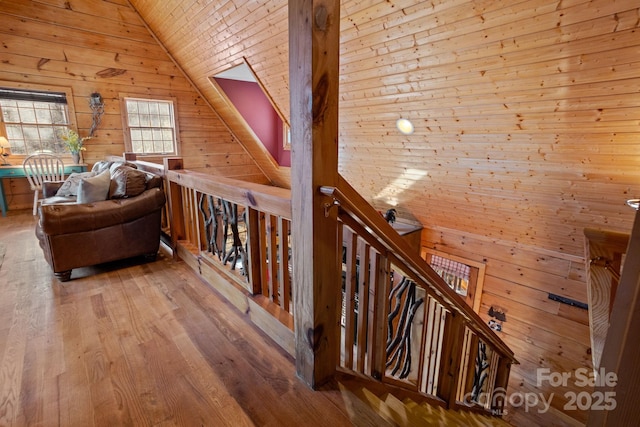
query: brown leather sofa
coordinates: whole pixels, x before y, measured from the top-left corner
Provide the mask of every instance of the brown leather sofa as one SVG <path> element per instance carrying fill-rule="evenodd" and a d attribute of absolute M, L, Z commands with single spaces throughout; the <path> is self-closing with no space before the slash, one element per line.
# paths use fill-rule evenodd
<path fill-rule="evenodd" d="M 107 199 L 88 203 L 76 204 L 72 197 L 63 200 L 55 195 L 63 183 L 46 183 L 43 189 L 44 200 L 39 209 L 39 220 L 36 227 L 36 234 L 47 261 L 51 266 L 56 277 L 62 282 L 70 280 L 72 269 L 138 256 L 144 256 L 148 259 L 154 259 L 159 249 L 161 229 L 161 212 L 165 202 L 165 195 L 162 189 L 162 179 L 145 172 L 142 192 L 134 196 L 111 197 L 114 190 L 114 175 L 112 174 L 111 188 Z M 143 172 L 138 170 L 138 176 Z"/>

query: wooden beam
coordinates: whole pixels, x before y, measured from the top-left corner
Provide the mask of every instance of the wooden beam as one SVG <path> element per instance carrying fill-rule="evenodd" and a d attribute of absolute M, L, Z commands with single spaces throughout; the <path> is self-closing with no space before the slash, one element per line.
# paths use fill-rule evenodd
<path fill-rule="evenodd" d="M 319 192 L 320 187 L 329 183 L 337 184 L 338 150 L 338 74 L 340 11 L 339 0 L 289 1 L 290 85 L 291 89 L 292 181 L 292 228 L 294 273 L 294 310 L 296 345 L 296 363 L 297 375 L 310 386 L 315 388 L 333 376 L 338 359 L 338 298 L 340 287 L 337 251 L 337 224 L 335 208 L 326 216 L 324 206 L 326 200 Z"/>

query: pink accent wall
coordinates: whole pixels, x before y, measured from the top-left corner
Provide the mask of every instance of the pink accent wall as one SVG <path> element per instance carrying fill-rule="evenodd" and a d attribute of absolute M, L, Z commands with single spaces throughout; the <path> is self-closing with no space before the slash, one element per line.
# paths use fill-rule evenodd
<path fill-rule="evenodd" d="M 267 97 L 257 83 L 219 78 L 215 78 L 216 81 L 226 94 L 260 140 L 279 165 L 289 167 L 291 164 L 291 156 L 289 150 L 284 150 L 282 145 L 283 137 L 283 123 Z"/>

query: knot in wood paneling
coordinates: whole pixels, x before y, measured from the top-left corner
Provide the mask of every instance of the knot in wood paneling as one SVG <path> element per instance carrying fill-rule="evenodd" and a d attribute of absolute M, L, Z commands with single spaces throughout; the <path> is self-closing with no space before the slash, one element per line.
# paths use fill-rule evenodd
<path fill-rule="evenodd" d="M 115 77 L 123 74 L 127 72 L 127 70 L 123 69 L 109 68 L 96 72 L 96 76 L 102 78 L 106 78 Z"/>
<path fill-rule="evenodd" d="M 318 125 L 324 122 L 324 116 L 327 109 L 328 103 L 328 98 L 329 82 L 328 77 L 325 72 L 319 79 L 313 92 L 313 121 L 314 125 Z"/>
<path fill-rule="evenodd" d="M 314 353 L 317 352 L 320 347 L 321 339 L 323 335 L 324 331 L 324 325 L 319 325 L 315 328 L 307 328 L 307 341 L 310 347 Z"/>
<path fill-rule="evenodd" d="M 323 5 L 319 5 L 314 12 L 314 24 L 317 29 L 324 32 L 326 31 L 328 24 L 328 11 Z"/>

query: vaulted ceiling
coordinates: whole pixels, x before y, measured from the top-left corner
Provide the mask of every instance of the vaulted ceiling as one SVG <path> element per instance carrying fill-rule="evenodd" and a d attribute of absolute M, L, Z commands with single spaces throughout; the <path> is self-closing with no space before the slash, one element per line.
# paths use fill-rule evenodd
<path fill-rule="evenodd" d="M 341 173 L 379 209 L 396 205 L 400 217 L 414 218 L 432 230 L 449 229 L 557 253 L 583 256 L 583 229 L 589 227 L 629 232 L 634 214 L 624 201 L 640 195 L 640 48 L 638 3 L 634 0 L 552 1 L 435 0 L 430 2 L 411 0 L 342 0 L 341 11 L 339 156 Z M 130 0 L 153 34 L 206 99 L 216 109 L 274 183 L 290 186 L 288 169 L 277 167 L 244 130 L 234 124 L 228 104 L 209 81 L 212 76 L 246 59 L 279 109 L 289 117 L 287 0 L 217 0 Z M 410 118 L 416 129 L 412 135 L 403 135 L 394 127 L 397 118 Z"/>

